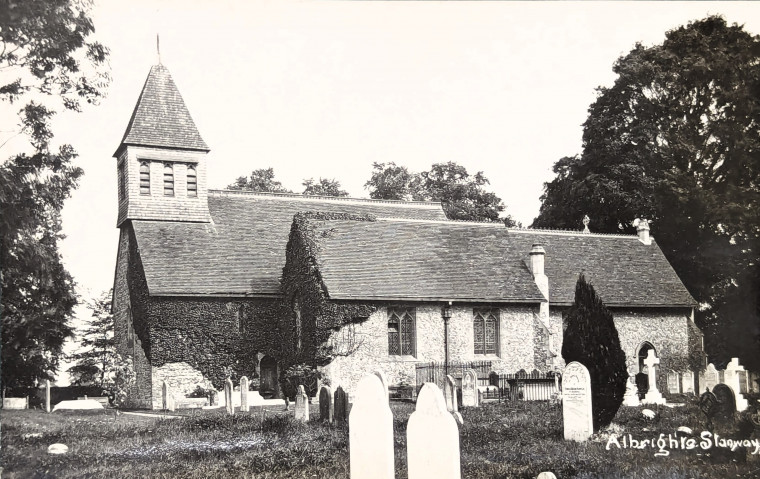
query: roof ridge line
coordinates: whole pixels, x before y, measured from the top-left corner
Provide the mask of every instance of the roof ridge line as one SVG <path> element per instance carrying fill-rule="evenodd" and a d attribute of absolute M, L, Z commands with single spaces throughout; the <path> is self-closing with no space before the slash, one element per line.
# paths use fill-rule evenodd
<path fill-rule="evenodd" d="M 441 207 L 441 202 L 391 200 L 366 198 L 305 195 L 296 193 L 274 192 L 262 192 L 242 190 L 218 189 L 209 189 L 208 194 L 214 193 L 221 196 L 252 196 L 274 198 L 289 198 L 310 201 L 358 202 L 363 203 L 388 204 L 398 206 L 426 206 L 437 209 Z"/>
<path fill-rule="evenodd" d="M 587 233 L 579 230 L 561 229 L 524 228 L 516 228 L 507 228 L 508 231 L 518 233 L 536 233 L 572 236 L 610 237 L 614 237 L 630 239 L 638 239 L 638 234 L 606 233 L 595 233 L 591 232 Z M 651 240 L 655 238 L 650 235 Z"/>
<path fill-rule="evenodd" d="M 498 227 L 504 229 L 506 229 L 503 222 L 492 222 L 472 220 L 456 220 L 444 219 L 440 220 L 432 219 L 407 218 L 391 216 L 377 216 L 377 221 L 392 221 L 407 222 L 422 223 L 437 224 L 460 225 L 473 225 L 491 227 Z"/>

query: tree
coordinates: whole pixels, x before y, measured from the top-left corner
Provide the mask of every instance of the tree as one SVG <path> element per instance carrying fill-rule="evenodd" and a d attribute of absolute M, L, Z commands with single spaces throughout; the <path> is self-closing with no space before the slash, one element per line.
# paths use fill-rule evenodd
<path fill-rule="evenodd" d="M 92 316 L 88 323 L 79 333 L 81 350 L 70 358 L 77 362 L 68 371 L 72 378 L 72 385 L 94 385 L 105 389 L 112 381 L 117 361 L 114 338 L 114 320 L 111 311 L 111 301 L 113 290 L 111 289 L 89 303 L 88 307 L 92 312 Z"/>
<path fill-rule="evenodd" d="M 341 185 L 337 180 L 331 179 L 320 178 L 318 182 L 315 182 L 313 178 L 304 180 L 303 184 L 304 188 L 303 195 L 312 196 L 324 196 L 343 197 L 348 196 L 348 192 L 341 189 Z"/>
<path fill-rule="evenodd" d="M 612 315 L 581 273 L 576 284 L 575 299 L 566 316 L 566 327 L 563 337 L 562 355 L 566 363 L 577 361 L 588 368 L 591 380 L 593 422 L 595 431 L 609 425 L 623 401 L 628 376 L 625 355 L 622 349 Z"/>
<path fill-rule="evenodd" d="M 392 162 L 387 164 L 383 163 L 374 163 L 372 176 L 365 186 L 370 192 L 370 197 L 378 199 L 430 201 L 440 201 L 448 218 L 453 220 L 498 221 L 500 215 L 505 209 L 501 199 L 493 193 L 485 191 L 484 186 L 490 183 L 481 171 L 471 176 L 464 167 L 454 162 L 433 164 L 430 171 L 418 173 L 411 173 L 404 167 L 399 167 Z M 515 221 L 508 215 L 501 219 L 508 226 L 515 226 Z"/>
<path fill-rule="evenodd" d="M 257 169 L 252 171 L 249 178 L 244 177 L 240 177 L 233 183 L 226 188 L 231 190 L 243 190 L 261 192 L 288 193 L 293 193 L 282 186 L 281 182 L 274 180 L 274 172 L 272 167 L 265 169 Z"/>
<path fill-rule="evenodd" d="M 72 279 L 61 263 L 57 244 L 61 238 L 60 211 L 83 171 L 71 163 L 77 155 L 71 146 L 63 145 L 53 152 L 50 145 L 53 135 L 50 122 L 58 107 L 78 111 L 82 102 L 95 103 L 102 97 L 109 80 L 107 69 L 107 48 L 87 39 L 94 29 L 86 3 L 63 0 L 26 0 L 22 2 L 5 2 L 0 13 L 0 69 L 9 82 L 0 86 L 0 100 L 12 104 L 26 103 L 19 109 L 19 129 L 0 141 L 0 149 L 4 148 L 12 137 L 22 134 L 29 139 L 29 151 L 14 154 L 0 166 L 0 272 L 2 332 L 2 387 L 32 387 L 41 379 L 52 379 L 58 367 L 64 342 L 72 333 L 69 321 L 77 300 Z"/>
<path fill-rule="evenodd" d="M 738 354 L 746 366 L 760 370 L 760 321 L 756 271 L 760 258 L 760 93 L 760 37 L 748 34 L 741 26 L 729 25 L 720 16 L 711 16 L 667 32 L 664 44 L 647 47 L 637 44 L 631 52 L 617 60 L 612 70 L 618 75 L 613 87 L 599 89 L 584 126 L 582 155 L 563 158 L 554 165 L 555 179 L 545 184 L 540 213 L 532 225 L 536 227 L 577 228 L 582 217 L 588 213 L 593 231 L 612 233 L 634 233 L 633 219 L 643 217 L 652 221 L 657 242 L 701 307 L 697 315 L 697 323 L 706 333 L 706 349 L 714 362 L 723 362 Z M 746 315 L 736 312 L 731 298 L 744 298 Z M 737 328 L 745 334 L 728 334 Z"/>

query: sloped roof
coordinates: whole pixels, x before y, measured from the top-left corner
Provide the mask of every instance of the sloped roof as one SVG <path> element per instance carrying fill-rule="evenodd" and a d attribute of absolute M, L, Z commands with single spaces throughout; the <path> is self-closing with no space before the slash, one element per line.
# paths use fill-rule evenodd
<path fill-rule="evenodd" d="M 612 306 L 658 307 L 693 306 L 694 301 L 656 244 L 644 245 L 634 236 L 603 235 L 512 230 L 496 225 L 467 223 L 390 220 L 379 219 L 375 222 L 343 221 L 326 221 L 323 229 L 330 232 L 318 239 L 320 246 L 317 261 L 329 296 L 334 299 L 427 299 L 502 302 L 532 302 L 543 299 L 529 271 L 529 253 L 534 243 L 541 243 L 546 251 L 545 268 L 550 287 L 550 303 L 569 304 L 574 301 L 575 284 L 582 271 L 606 304 Z"/>
<path fill-rule="evenodd" d="M 383 201 L 313 197 L 221 191 L 210 191 L 208 201 L 212 223 L 190 223 L 159 221 L 132 221 L 149 289 L 150 295 L 278 295 L 280 278 L 285 261 L 285 252 L 293 217 L 297 212 L 308 211 L 338 212 L 424 219 L 445 219 L 441 205 L 436 203 Z"/>
<path fill-rule="evenodd" d="M 161 64 L 152 66 L 130 120 L 118 151 L 125 145 L 133 145 L 209 151 L 208 147 L 200 135 L 190 114 L 167 68 Z"/>

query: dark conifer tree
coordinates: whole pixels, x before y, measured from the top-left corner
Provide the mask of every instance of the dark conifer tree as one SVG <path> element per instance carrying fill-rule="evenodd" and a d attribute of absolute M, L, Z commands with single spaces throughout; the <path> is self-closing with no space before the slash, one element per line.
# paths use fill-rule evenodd
<path fill-rule="evenodd" d="M 623 400 L 628 375 L 626 365 L 626 357 L 620 345 L 619 337 L 611 313 L 596 294 L 592 286 L 586 280 L 582 273 L 576 283 L 575 300 L 566 317 L 567 326 L 564 333 L 562 352 L 563 359 L 568 363 L 576 361 L 587 367 L 591 377 L 593 422 L 595 431 L 610 424 Z"/>

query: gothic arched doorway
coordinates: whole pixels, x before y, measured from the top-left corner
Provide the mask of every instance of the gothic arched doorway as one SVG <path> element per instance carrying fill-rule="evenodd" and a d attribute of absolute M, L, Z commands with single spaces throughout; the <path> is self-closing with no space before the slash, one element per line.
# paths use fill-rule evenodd
<path fill-rule="evenodd" d="M 279 396 L 277 360 L 269 356 L 264 356 L 260 362 L 260 393 L 263 398 L 275 398 Z"/>

